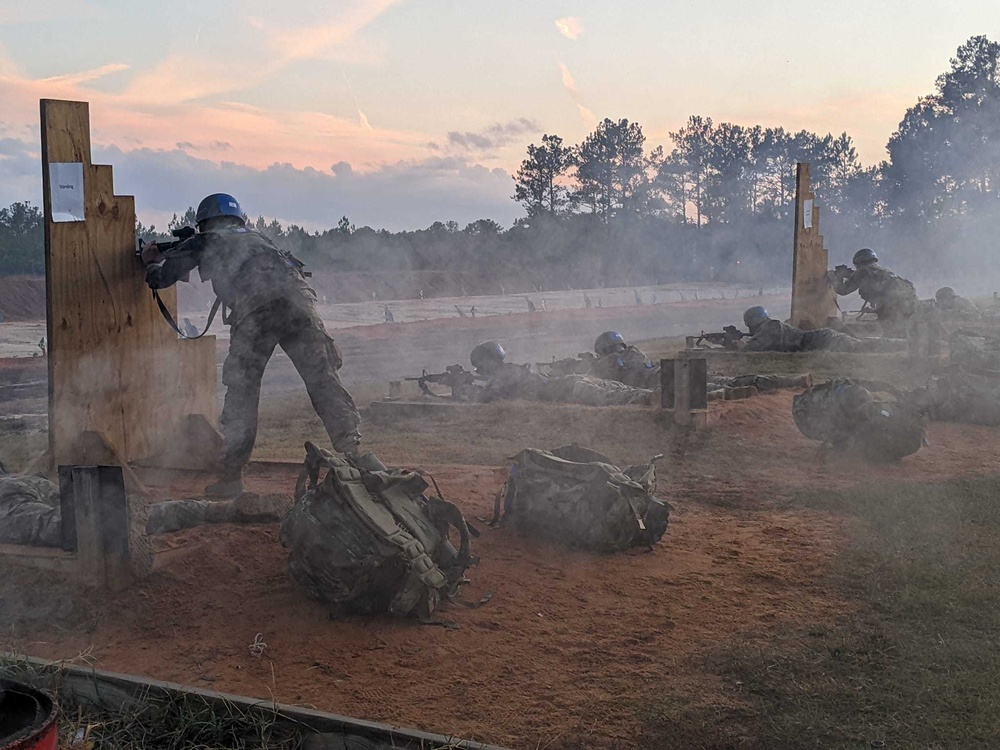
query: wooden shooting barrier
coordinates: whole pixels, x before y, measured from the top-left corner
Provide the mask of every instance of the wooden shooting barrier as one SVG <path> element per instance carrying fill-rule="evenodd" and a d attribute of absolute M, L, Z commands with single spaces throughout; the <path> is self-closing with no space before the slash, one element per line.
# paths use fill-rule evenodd
<path fill-rule="evenodd" d="M 661 359 L 660 364 L 661 390 L 661 408 L 673 411 L 673 420 L 675 424 L 682 425 L 706 426 L 707 422 L 707 361 L 705 357 L 696 352 L 681 351 L 676 359 Z"/>
<path fill-rule="evenodd" d="M 819 230 L 819 209 L 810 186 L 810 164 L 798 163 L 796 169 L 795 215 L 792 292 L 790 323 L 795 326 L 806 329 L 823 327 L 829 318 L 838 316 L 836 296 L 826 277 L 828 267 L 828 253 L 823 244 L 823 238 Z"/>
<path fill-rule="evenodd" d="M 217 458 L 216 349 L 214 336 L 193 340 L 180 340 L 161 316 L 145 280 L 141 262 L 136 257 L 134 197 L 115 195 L 111 166 L 92 165 L 88 104 L 84 102 L 41 100 L 41 140 L 45 234 L 48 352 L 49 450 L 37 468 L 74 464 L 122 465 L 129 490 L 139 485 L 127 464 L 145 459 L 182 468 L 202 468 Z M 166 307 L 176 316 L 176 291 L 172 288 L 161 292 Z"/>

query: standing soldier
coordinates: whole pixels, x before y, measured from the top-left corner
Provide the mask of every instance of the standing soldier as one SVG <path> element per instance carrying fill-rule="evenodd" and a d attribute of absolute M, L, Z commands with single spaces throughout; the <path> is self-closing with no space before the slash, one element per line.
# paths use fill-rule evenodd
<path fill-rule="evenodd" d="M 225 497 L 241 494 L 243 467 L 248 463 L 257 434 L 261 378 L 276 345 L 281 347 L 289 357 L 305 383 L 310 398 L 337 452 L 356 453 L 360 442 L 359 415 L 352 398 L 340 381 L 341 354 L 316 311 L 316 293 L 306 284 L 301 262 L 246 225 L 240 205 L 230 194 L 212 194 L 200 202 L 196 215 L 197 234 L 163 253 L 152 242 L 143 249 L 147 285 L 154 289 L 165 288 L 187 278 L 197 267 L 202 281 L 211 280 L 216 296 L 230 312 L 224 318 L 231 328 L 229 353 L 223 366 L 222 382 L 227 386 L 220 422 L 225 441 L 220 481 L 206 488 L 206 494 Z"/>

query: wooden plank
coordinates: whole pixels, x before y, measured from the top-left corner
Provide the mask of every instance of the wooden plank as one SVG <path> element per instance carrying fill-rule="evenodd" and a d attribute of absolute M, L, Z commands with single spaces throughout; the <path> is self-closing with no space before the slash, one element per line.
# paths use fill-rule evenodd
<path fill-rule="evenodd" d="M 0 658 L 8 665 L 24 665 L 28 670 L 10 671 L 18 678 L 40 688 L 57 688 L 62 695 L 69 694 L 75 701 L 109 710 L 123 710 L 148 700 L 169 700 L 173 702 L 192 699 L 218 709 L 221 714 L 230 715 L 235 711 L 248 716 L 260 716 L 274 722 L 279 728 L 299 731 L 309 748 L 329 748 L 379 750 L 505 750 L 501 747 L 309 709 L 167 682 L 11 654 L 0 654 Z"/>
<path fill-rule="evenodd" d="M 675 373 L 673 359 L 660 359 L 660 366 L 661 390 L 661 407 L 664 409 L 673 409 L 675 397 Z"/>
<path fill-rule="evenodd" d="M 125 588 L 131 581 L 129 536 L 130 532 L 129 509 L 121 467 L 115 466 L 59 466 L 60 489 L 64 507 L 68 503 L 72 503 L 72 519 L 63 518 L 64 525 L 69 519 L 73 525 L 73 532 L 64 532 L 64 543 L 73 543 L 78 565 L 78 573 L 82 581 L 116 591 Z"/>
<path fill-rule="evenodd" d="M 808 329 L 824 326 L 829 318 L 838 316 L 835 293 L 825 277 L 828 269 L 828 253 L 819 230 L 819 207 L 810 186 L 810 164 L 798 163 L 796 170 L 796 190 L 791 314 L 790 319 L 793 325 Z"/>
<path fill-rule="evenodd" d="M 691 360 L 684 358 L 679 358 L 673 361 L 674 377 L 674 423 L 680 425 L 688 425 L 691 421 L 691 409 L 690 370 Z"/>
<path fill-rule="evenodd" d="M 688 360 L 690 364 L 689 373 L 689 405 L 692 410 L 707 409 L 707 360 L 703 357 L 689 357 Z"/>
<path fill-rule="evenodd" d="M 22 545 L 0 544 L 0 566 L 13 565 L 55 572 L 69 576 L 75 575 L 77 569 L 77 560 L 76 555 L 57 548 L 37 547 Z"/>
<path fill-rule="evenodd" d="M 49 436 L 51 457 L 56 465 L 85 463 L 75 452 L 79 434 L 89 431 L 101 434 L 124 463 L 154 455 L 178 440 L 182 420 L 189 414 L 201 414 L 211 425 L 217 422 L 215 354 L 215 337 L 206 337 L 191 346 L 179 340 L 162 318 L 145 283 L 141 265 L 135 258 L 135 205 L 132 196 L 115 196 L 111 166 L 91 164 L 88 104 L 81 102 L 41 101 L 42 162 L 44 190 L 49 366 Z M 85 222 L 53 223 L 48 175 L 50 162 L 81 162 L 84 166 Z M 167 308 L 176 314 L 176 290 L 164 290 L 162 297 Z"/>

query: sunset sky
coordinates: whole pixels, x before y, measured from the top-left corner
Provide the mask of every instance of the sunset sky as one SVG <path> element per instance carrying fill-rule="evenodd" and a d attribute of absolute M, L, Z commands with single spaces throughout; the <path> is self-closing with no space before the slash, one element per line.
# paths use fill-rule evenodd
<path fill-rule="evenodd" d="M 605 116 L 641 122 L 650 145 L 670 146 L 668 135 L 694 113 L 729 122 L 852 134 L 864 163 L 878 162 L 905 109 L 932 88 L 958 46 L 975 33 L 1000 39 L 1000 3 L 893 0 L 829 3 L 717 0 L 701 2 L 416 0 L 147 2 L 138 0 L 0 0 L 0 207 L 21 199 L 39 203 L 38 99 L 61 98 L 90 101 L 96 161 L 114 164 L 117 190 L 135 195 L 141 219 L 158 222 L 214 191 L 233 192 L 249 212 L 317 228 L 332 226 L 345 213 L 355 224 L 394 229 L 425 227 L 435 220 L 467 222 L 489 216 L 507 225 L 522 212 L 512 200 L 512 177 L 529 143 L 550 132 L 577 143 Z"/>

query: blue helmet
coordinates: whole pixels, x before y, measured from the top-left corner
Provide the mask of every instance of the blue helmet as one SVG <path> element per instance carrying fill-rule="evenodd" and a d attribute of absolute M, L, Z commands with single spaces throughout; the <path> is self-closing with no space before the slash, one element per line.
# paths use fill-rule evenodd
<path fill-rule="evenodd" d="M 237 200 L 229 194 L 217 193 L 208 196 L 201 201 L 196 212 L 196 224 L 200 227 L 203 222 L 220 217 L 232 217 L 237 218 L 242 222 L 244 221 L 241 207 Z"/>
<path fill-rule="evenodd" d="M 765 322 L 769 319 L 769 315 L 766 309 L 762 306 L 755 306 L 745 310 L 743 317 L 744 323 L 751 331 Z"/>
<path fill-rule="evenodd" d="M 878 262 L 878 258 L 875 252 L 868 248 L 864 248 L 857 251 L 852 258 L 852 262 L 856 267 L 862 265 Z"/>
<path fill-rule="evenodd" d="M 622 335 L 616 331 L 606 331 L 599 336 L 596 340 L 594 346 L 595 353 L 600 356 L 605 356 L 609 354 L 627 349 L 627 345 Z"/>
<path fill-rule="evenodd" d="M 489 341 L 478 344 L 472 351 L 470 357 L 471 364 L 478 370 L 483 369 L 484 363 L 488 368 L 490 363 L 501 364 L 504 362 L 506 354 L 502 346 L 496 341 Z"/>

